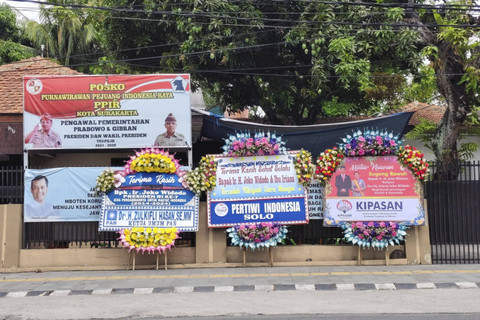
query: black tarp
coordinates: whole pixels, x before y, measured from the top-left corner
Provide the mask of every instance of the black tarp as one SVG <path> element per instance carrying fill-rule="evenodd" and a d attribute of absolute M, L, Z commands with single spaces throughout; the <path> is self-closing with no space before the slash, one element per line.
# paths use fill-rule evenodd
<path fill-rule="evenodd" d="M 288 150 L 297 150 L 302 148 L 311 152 L 313 156 L 317 156 L 326 149 L 336 146 L 346 135 L 358 130 L 372 129 L 390 132 L 401 138 L 413 112 L 405 112 L 364 120 L 338 123 L 300 126 L 290 126 L 268 125 L 230 119 L 210 114 L 204 113 L 203 122 L 202 135 L 210 139 L 221 142 L 237 132 L 270 132 L 282 136 Z"/>

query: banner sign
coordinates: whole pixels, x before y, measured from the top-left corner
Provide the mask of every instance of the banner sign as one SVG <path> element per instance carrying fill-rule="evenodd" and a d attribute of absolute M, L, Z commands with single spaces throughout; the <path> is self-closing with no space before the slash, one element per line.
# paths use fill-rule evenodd
<path fill-rule="evenodd" d="M 98 221 L 102 202 L 102 198 L 95 196 L 95 186 L 97 177 L 106 167 L 69 167 L 67 168 L 39 169 L 26 169 L 24 179 L 24 192 L 25 196 L 24 201 L 24 222 L 47 222 L 62 221 L 66 222 L 77 221 Z M 118 170 L 122 168 L 113 168 L 113 170 Z"/>
<path fill-rule="evenodd" d="M 326 189 L 326 205 L 324 221 L 325 225 L 337 225 L 343 221 L 395 221 L 407 223 L 413 225 L 423 225 L 425 221 L 425 215 L 423 207 L 423 191 L 421 183 L 416 180 L 410 170 L 405 168 L 400 164 L 395 156 L 387 156 L 383 157 L 346 157 L 343 168 L 338 168 L 332 177 Z"/>
<path fill-rule="evenodd" d="M 161 147 L 180 147 L 185 148 L 191 146 L 190 76 L 186 74 L 160 74 L 156 75 L 112 75 L 90 76 L 24 76 L 24 133 L 26 149 L 44 149 L 53 148 L 72 149 L 89 148 L 93 149 L 150 147 L 154 145 Z"/>
<path fill-rule="evenodd" d="M 318 220 L 323 219 L 323 196 L 322 191 L 323 189 L 320 183 L 314 180 L 314 181 L 308 188 L 308 202 L 309 220 Z"/>
<path fill-rule="evenodd" d="M 157 188 L 160 184 L 164 189 L 179 188 L 183 188 L 182 184 L 179 181 L 178 176 L 171 174 L 164 173 L 144 172 L 128 175 L 125 178 L 126 182 L 122 183 L 122 188 L 144 188 L 153 187 Z"/>
<path fill-rule="evenodd" d="M 103 196 L 102 213 L 100 218 L 99 231 L 115 231 L 127 228 L 137 227 L 164 228 L 176 227 L 180 231 L 198 231 L 199 205 L 199 200 L 196 194 L 184 188 L 180 183 L 176 174 L 154 173 L 139 173 L 126 176 L 126 182 L 121 187 L 111 191 Z"/>
<path fill-rule="evenodd" d="M 218 157 L 216 176 L 216 188 L 208 193 L 207 200 L 209 227 L 226 227 L 242 223 L 275 222 L 286 224 L 303 224 L 308 223 L 308 212 L 307 193 L 298 181 L 293 162 L 294 155 L 278 155 L 274 156 L 240 157 Z"/>

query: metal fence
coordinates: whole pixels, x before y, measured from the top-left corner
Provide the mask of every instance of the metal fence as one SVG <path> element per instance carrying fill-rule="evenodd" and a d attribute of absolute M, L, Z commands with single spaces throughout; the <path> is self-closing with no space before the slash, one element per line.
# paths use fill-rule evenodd
<path fill-rule="evenodd" d="M 427 202 L 431 248 L 432 248 L 432 262 L 438 264 L 448 264 L 453 263 L 457 264 L 480 263 L 480 161 L 451 163 L 447 171 L 449 180 L 444 180 L 445 174 L 440 176 L 438 168 L 435 164 L 431 166 L 430 180 L 426 182 L 425 191 Z"/>
<path fill-rule="evenodd" d="M 79 247 L 114 248 L 120 246 L 117 240 L 120 235 L 116 232 L 98 232 L 98 222 L 36 222 L 34 223 L 24 223 L 23 242 L 23 247 L 27 249 L 44 248 L 60 248 Z M 195 246 L 195 233 L 191 232 L 185 232 L 180 234 L 181 239 L 175 241 L 177 246 Z"/>
<path fill-rule="evenodd" d="M 433 263 L 480 263 L 480 161 L 474 161 L 451 164 L 448 177 L 451 180 L 441 180 L 438 174 L 438 168 L 434 163 L 431 167 L 432 173 L 425 186 L 425 193 L 428 207 L 430 236 Z M 23 242 L 24 248 L 59 248 L 73 245 L 77 246 L 114 247 L 118 245 L 116 240 L 117 234 L 113 232 L 98 232 L 98 222 L 52 222 L 48 223 L 24 223 Z M 324 227 L 321 220 L 311 220 L 308 225 L 289 226 L 288 238 L 292 239 L 296 244 L 336 244 L 344 236 L 339 228 Z M 23 203 L 23 167 L 19 165 L 2 165 L 0 169 L 0 204 Z M 195 246 L 195 233 L 182 233 L 179 245 Z"/>
<path fill-rule="evenodd" d="M 23 192 L 24 180 L 24 171 L 22 165 L 0 165 L 0 204 L 16 204 L 23 203 L 24 196 Z"/>

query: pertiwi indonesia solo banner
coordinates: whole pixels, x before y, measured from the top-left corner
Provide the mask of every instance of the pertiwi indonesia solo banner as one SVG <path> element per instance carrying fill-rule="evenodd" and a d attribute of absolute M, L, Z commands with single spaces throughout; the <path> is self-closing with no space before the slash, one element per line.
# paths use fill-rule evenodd
<path fill-rule="evenodd" d="M 140 172 L 133 174 L 127 175 L 120 187 L 104 194 L 99 227 L 100 231 L 117 231 L 125 228 L 140 227 L 151 227 L 168 228 L 175 227 L 180 231 L 198 231 L 199 207 L 199 197 L 191 191 L 184 188 L 180 182 L 177 174 L 150 172 Z"/>
<path fill-rule="evenodd" d="M 346 157 L 343 168 L 337 169 L 330 180 L 330 184 L 325 187 L 325 198 L 326 206 L 324 214 L 324 225 L 337 225 L 343 221 L 399 221 L 414 225 L 421 225 L 425 223 L 425 215 L 423 206 L 422 185 L 414 177 L 410 170 L 401 165 L 396 156 L 382 156 L 378 157 Z"/>
<path fill-rule="evenodd" d="M 156 145 L 163 147 L 186 147 L 191 145 L 190 75 L 186 74 L 160 74 L 156 75 L 112 75 L 90 76 L 24 76 L 24 136 L 26 149 L 37 149 L 60 148 L 67 149 L 90 148 L 132 148 Z"/>
<path fill-rule="evenodd" d="M 70 167 L 66 168 L 38 169 L 26 169 L 24 179 L 25 190 L 24 207 L 24 222 L 78 221 L 98 221 L 101 208 L 102 200 L 101 196 L 96 196 L 94 188 L 97 176 L 106 168 L 102 167 Z"/>
<path fill-rule="evenodd" d="M 307 192 L 298 181 L 293 162 L 294 155 L 286 155 L 243 157 L 237 157 L 217 156 L 216 187 L 207 194 L 208 220 L 209 227 L 226 227 L 245 223 L 268 222 L 276 222 L 284 224 L 307 224 L 309 218 Z"/>

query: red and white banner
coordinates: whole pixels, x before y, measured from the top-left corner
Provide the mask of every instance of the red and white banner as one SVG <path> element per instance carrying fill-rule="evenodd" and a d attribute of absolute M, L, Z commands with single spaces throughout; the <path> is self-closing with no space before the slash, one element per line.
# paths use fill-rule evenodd
<path fill-rule="evenodd" d="M 191 147 L 190 77 L 188 74 L 160 74 L 156 75 L 112 75 L 90 76 L 24 76 L 24 133 L 26 149 L 37 149 L 60 148 L 67 149 L 90 148 L 138 148 L 156 145 L 163 147 Z"/>
<path fill-rule="evenodd" d="M 397 221 L 415 225 L 421 225 L 425 223 L 422 194 L 422 184 L 416 180 L 411 171 L 400 164 L 395 156 L 387 156 L 383 157 L 346 157 L 343 167 L 338 167 L 326 188 L 326 206 L 324 214 L 324 225 L 337 225 L 344 221 Z"/>

